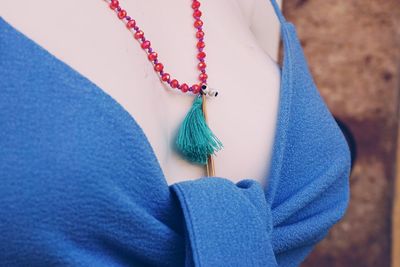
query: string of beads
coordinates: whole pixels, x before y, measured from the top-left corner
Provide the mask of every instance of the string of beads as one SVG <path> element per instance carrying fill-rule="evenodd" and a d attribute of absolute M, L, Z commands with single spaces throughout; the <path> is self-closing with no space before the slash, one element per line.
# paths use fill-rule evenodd
<path fill-rule="evenodd" d="M 109 3 L 109 7 L 116 12 L 118 18 L 125 22 L 127 28 L 134 33 L 134 38 L 139 41 L 141 48 L 145 50 L 148 58 L 153 64 L 154 69 L 159 75 L 162 82 L 168 83 L 171 88 L 179 89 L 184 93 L 190 92 L 195 95 L 201 92 L 202 88 L 206 88 L 207 80 L 208 76 L 206 72 L 206 65 L 205 60 L 206 54 L 203 50 L 205 46 L 204 39 L 204 33 L 202 29 L 203 23 L 201 19 L 202 12 L 199 10 L 200 2 L 196 0 L 193 1 L 191 6 L 193 10 L 193 16 L 195 20 L 193 25 L 197 30 L 195 35 L 198 40 L 196 47 L 198 51 L 197 58 L 199 61 L 197 67 L 200 72 L 199 77 L 200 83 L 189 86 L 187 83 L 181 83 L 175 78 L 172 79 L 170 74 L 164 71 L 164 64 L 159 61 L 158 57 L 158 53 L 154 51 L 149 40 L 145 38 L 144 33 L 137 25 L 136 21 L 131 17 L 127 15 L 127 11 L 121 7 L 118 0 L 105 0 Z"/>

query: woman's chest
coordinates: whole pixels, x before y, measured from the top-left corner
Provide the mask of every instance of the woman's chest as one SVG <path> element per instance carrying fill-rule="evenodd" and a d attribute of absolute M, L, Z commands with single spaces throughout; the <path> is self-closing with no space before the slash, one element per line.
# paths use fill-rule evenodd
<path fill-rule="evenodd" d="M 23 32 L 30 36 L 46 49 L 98 85 L 123 106 L 139 124 L 144 131 L 158 159 L 168 182 L 171 183 L 196 178 L 205 175 L 205 168 L 186 161 L 173 149 L 177 130 L 192 104 L 193 95 L 181 93 L 161 82 L 145 52 L 105 2 L 80 3 L 78 9 L 72 4 L 64 1 L 57 4 L 59 9 L 65 11 L 45 17 L 44 9 L 38 9 L 37 17 L 28 23 L 18 19 L 14 21 L 23 28 Z M 218 97 L 207 99 L 207 107 L 209 126 L 225 146 L 214 159 L 216 175 L 237 181 L 247 177 L 262 181 L 265 177 L 271 156 L 278 107 L 280 80 L 280 71 L 277 65 L 259 46 L 248 26 L 245 12 L 237 1 L 226 1 L 201 2 L 206 59 L 208 80 L 208 84 L 219 91 Z M 193 23 L 192 10 L 188 1 L 175 1 L 168 4 L 157 1 L 120 1 L 121 5 L 140 27 L 164 66 L 164 70 L 179 81 L 191 85 L 198 82 L 195 29 Z M 56 4 L 47 1 L 41 1 L 51 6 Z M 53 23 L 43 23 L 44 19 Z M 67 19 L 72 16 L 74 20 Z"/>

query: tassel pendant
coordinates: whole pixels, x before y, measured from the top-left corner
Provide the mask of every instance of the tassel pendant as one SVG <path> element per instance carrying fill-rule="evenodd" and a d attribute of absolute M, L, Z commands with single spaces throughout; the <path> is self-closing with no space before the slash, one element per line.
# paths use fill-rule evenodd
<path fill-rule="evenodd" d="M 203 111 L 203 103 L 205 100 L 205 96 L 204 92 L 196 96 L 192 106 L 182 123 L 179 129 L 175 143 L 179 152 L 188 160 L 191 162 L 203 165 L 208 164 L 212 154 L 224 147 L 223 146 L 222 142 L 214 135 L 207 125 L 206 116 Z"/>

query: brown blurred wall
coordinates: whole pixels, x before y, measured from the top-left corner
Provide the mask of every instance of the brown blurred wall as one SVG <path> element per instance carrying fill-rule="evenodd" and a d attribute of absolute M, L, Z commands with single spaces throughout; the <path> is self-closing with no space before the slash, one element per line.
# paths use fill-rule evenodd
<path fill-rule="evenodd" d="M 385 267 L 390 265 L 391 219 L 397 124 L 398 124 L 400 45 L 400 0 L 283 0 L 283 9 L 286 18 L 296 26 L 309 66 L 319 90 L 334 116 L 346 123 L 355 137 L 357 146 L 357 159 L 350 179 L 351 189 L 350 205 L 344 218 L 332 228 L 326 239 L 320 242 L 301 267 L 322 266 L 353 267 L 364 266 Z"/>

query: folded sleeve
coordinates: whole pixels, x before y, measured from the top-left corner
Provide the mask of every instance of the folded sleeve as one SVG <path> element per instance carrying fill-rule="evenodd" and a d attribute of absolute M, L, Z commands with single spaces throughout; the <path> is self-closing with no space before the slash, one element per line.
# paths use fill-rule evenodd
<path fill-rule="evenodd" d="M 185 239 L 187 243 L 187 266 L 299 266 L 316 244 L 327 235 L 331 227 L 343 217 L 348 206 L 350 194 L 349 181 L 351 162 L 350 151 L 344 136 L 318 91 L 311 76 L 293 25 L 287 22 L 283 29 L 285 36 L 285 46 L 290 53 L 286 56 L 284 64 L 289 64 L 289 68 L 284 68 L 281 96 L 281 105 L 271 165 L 265 189 L 257 180 L 245 179 L 235 184 L 224 177 L 203 177 L 197 180 L 185 181 L 171 185 L 171 189 L 177 196 L 184 215 L 185 227 Z"/>

